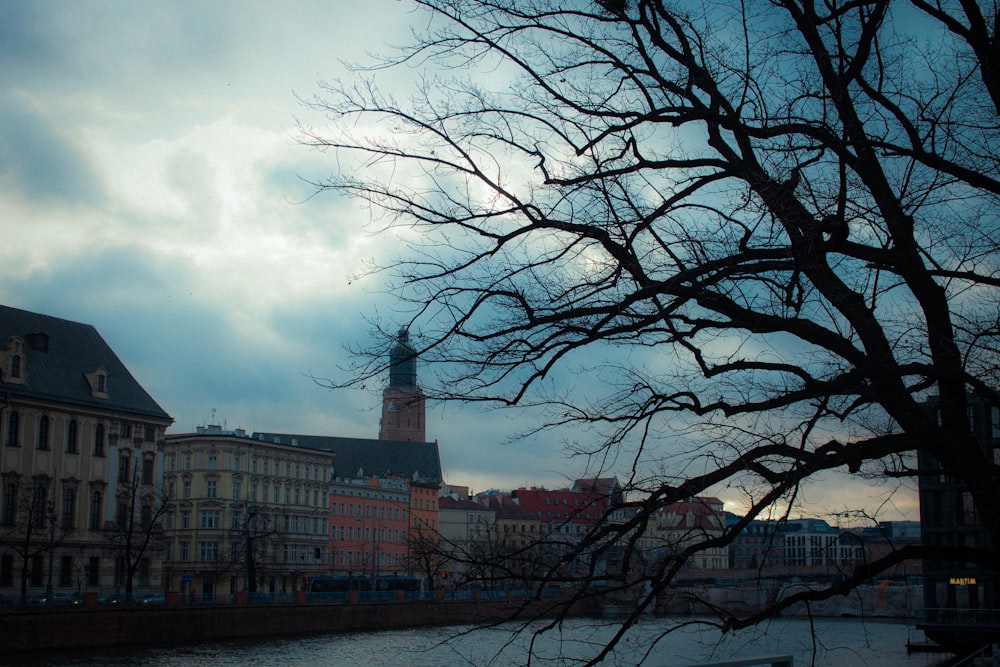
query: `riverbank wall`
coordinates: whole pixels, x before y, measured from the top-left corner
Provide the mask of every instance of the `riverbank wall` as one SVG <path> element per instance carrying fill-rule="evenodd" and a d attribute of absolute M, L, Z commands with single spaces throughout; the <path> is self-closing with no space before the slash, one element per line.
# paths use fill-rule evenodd
<path fill-rule="evenodd" d="M 923 605 L 922 586 L 883 583 L 859 586 L 849 593 L 807 603 L 799 602 L 780 612 L 785 616 L 850 617 L 877 617 L 913 620 Z M 702 615 L 720 609 L 739 615 L 747 615 L 759 613 L 770 607 L 778 600 L 809 589 L 805 584 L 790 583 L 772 587 L 714 588 L 698 587 L 672 589 L 658 600 L 656 612 L 662 615 Z"/>
<path fill-rule="evenodd" d="M 491 623 L 513 618 L 549 617 L 562 613 L 574 616 L 592 615 L 600 611 L 590 602 L 561 599 L 525 602 L 514 600 L 423 601 L 379 603 L 319 603 L 268 605 L 171 606 L 83 609 L 76 608 L 9 611 L 0 613 L 0 653 L 44 651 L 120 646 L 176 645 L 211 641 L 316 634 L 362 632 L 419 627 Z"/>

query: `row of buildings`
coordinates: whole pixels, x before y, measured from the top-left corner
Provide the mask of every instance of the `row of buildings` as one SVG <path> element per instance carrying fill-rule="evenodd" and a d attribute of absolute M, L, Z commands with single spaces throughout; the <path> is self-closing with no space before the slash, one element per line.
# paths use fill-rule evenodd
<path fill-rule="evenodd" d="M 166 434 L 172 419 L 139 384 L 93 327 L 0 305 L 0 481 L 0 594 L 24 597 L 56 589 L 110 594 L 161 589 L 206 596 L 251 591 L 286 593 L 302 590 L 321 578 L 372 587 L 387 579 L 407 577 L 425 586 L 515 586 L 549 575 L 554 582 L 642 577 L 684 552 L 684 577 L 731 580 L 752 574 L 832 576 L 931 535 L 943 544 L 956 523 L 945 505 L 961 507 L 962 497 L 936 479 L 933 491 L 939 521 L 923 533 L 914 521 L 847 529 L 816 519 L 741 522 L 715 498 L 698 496 L 643 516 L 614 478 L 580 479 L 567 489 L 526 488 L 473 495 L 444 483 L 438 444 L 426 440 L 425 399 L 417 382 L 416 356 L 403 329 L 390 352 L 390 375 L 383 401 L 378 439 L 230 430 L 210 425 L 185 434 Z M 960 564 L 934 564 L 933 604 L 990 606 L 988 588 L 957 575 Z M 692 548 L 739 528 L 737 538 L 710 548 Z M 913 577 L 912 565 L 882 573 L 887 576 Z"/>

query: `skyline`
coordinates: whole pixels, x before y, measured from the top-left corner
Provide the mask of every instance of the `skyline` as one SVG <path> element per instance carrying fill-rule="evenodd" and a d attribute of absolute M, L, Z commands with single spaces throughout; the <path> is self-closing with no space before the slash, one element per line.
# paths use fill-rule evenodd
<path fill-rule="evenodd" d="M 95 326 L 138 380 L 175 420 L 170 433 L 190 432 L 209 423 L 245 430 L 377 438 L 382 386 L 329 392 L 310 378 L 336 377 L 347 361 L 345 347 L 365 340 L 374 308 L 391 321 L 393 303 L 376 276 L 364 275 L 365 266 L 405 250 L 405 239 L 374 235 L 364 227 L 371 217 L 359 202 L 326 193 L 317 196 L 306 178 L 322 178 L 334 157 L 304 148 L 296 138 L 298 123 L 322 122 L 298 101 L 320 93 L 318 82 L 352 76 L 343 61 L 370 62 L 368 53 L 406 42 L 410 32 L 426 26 L 426 18 L 396 0 L 330 3 L 303 1 L 282 9 L 266 3 L 140 5 L 118 2 L 72 6 L 2 0 L 6 19 L 0 26 L 0 54 L 5 95 L 0 103 L 0 221 L 6 241 L 0 250 L 0 303 Z M 427 438 L 439 442 L 446 481 L 478 490 L 537 485 L 558 486 L 588 473 L 581 459 L 566 461 L 563 442 L 573 434 L 546 432 L 516 444 L 501 444 L 517 430 L 522 413 L 429 403 Z M 839 488 L 817 488 L 812 502 L 836 512 Z M 916 518 L 914 497 L 887 518 Z M 409 83 L 398 73 L 384 82 L 403 91 Z"/>

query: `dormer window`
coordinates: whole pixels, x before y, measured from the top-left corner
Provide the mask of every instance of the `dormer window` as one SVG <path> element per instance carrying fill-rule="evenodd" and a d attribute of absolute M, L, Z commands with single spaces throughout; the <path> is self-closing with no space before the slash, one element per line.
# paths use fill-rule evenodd
<path fill-rule="evenodd" d="M 94 371 L 84 374 L 91 389 L 91 395 L 96 398 L 108 399 L 107 372 L 105 368 L 101 367 Z"/>
<path fill-rule="evenodd" d="M 0 380 L 15 384 L 25 384 L 25 379 L 26 361 L 24 355 L 24 342 L 20 336 L 11 336 L 5 348 L 0 348 Z"/>

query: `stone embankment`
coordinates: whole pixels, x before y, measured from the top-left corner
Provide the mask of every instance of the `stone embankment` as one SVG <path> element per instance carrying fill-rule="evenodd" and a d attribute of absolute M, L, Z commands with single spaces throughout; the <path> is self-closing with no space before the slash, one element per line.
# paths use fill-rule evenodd
<path fill-rule="evenodd" d="M 576 616 L 591 615 L 598 612 L 596 605 L 559 599 L 528 602 L 514 600 L 410 601 L 379 603 L 324 603 L 261 605 L 207 605 L 85 609 L 77 608 L 3 611 L 0 615 L 0 653 L 78 649 L 111 646 L 163 645 L 265 637 L 373 631 L 419 627 L 489 623 L 517 617 L 551 616 L 563 612 Z"/>

